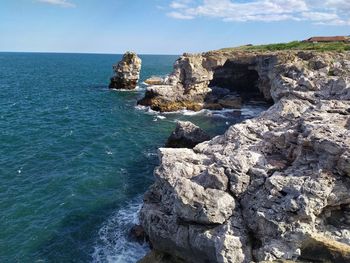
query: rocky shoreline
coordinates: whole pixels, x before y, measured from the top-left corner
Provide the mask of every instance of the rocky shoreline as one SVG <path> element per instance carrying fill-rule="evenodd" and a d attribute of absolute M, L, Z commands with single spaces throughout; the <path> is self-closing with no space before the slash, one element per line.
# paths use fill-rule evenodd
<path fill-rule="evenodd" d="M 155 170 L 155 182 L 145 195 L 143 207 L 140 214 L 141 223 L 152 245 L 153 252 L 140 262 L 255 262 L 283 260 L 296 260 L 342 262 L 350 262 L 350 53 L 282 52 L 215 51 L 196 55 L 185 54 L 175 63 L 174 71 L 167 79 L 165 84 L 148 86 L 145 97 L 139 103 L 160 111 L 172 111 L 184 108 L 195 110 L 224 107 L 222 99 L 226 98 L 226 104 L 237 99 L 244 100 L 259 93 L 261 97 L 274 103 L 269 109 L 257 117 L 232 126 L 222 135 L 197 145 L 193 149 L 177 148 L 159 148 L 160 165 Z M 222 97 L 213 94 L 214 87 L 219 87 L 227 93 Z"/>

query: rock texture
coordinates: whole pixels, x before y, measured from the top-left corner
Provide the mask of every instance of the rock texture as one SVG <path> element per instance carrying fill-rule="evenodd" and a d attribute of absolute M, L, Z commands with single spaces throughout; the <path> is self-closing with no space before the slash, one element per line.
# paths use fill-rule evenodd
<path fill-rule="evenodd" d="M 165 83 L 165 79 L 164 79 L 161 77 L 153 76 L 149 78 L 144 81 L 145 84 L 150 85 L 161 85 Z"/>
<path fill-rule="evenodd" d="M 175 129 L 167 140 L 166 147 L 175 148 L 192 148 L 196 146 L 198 144 L 202 142 L 206 141 L 210 139 L 210 136 L 200 128 L 192 123 L 188 122 L 178 121 Z"/>
<path fill-rule="evenodd" d="M 246 53 L 234 58 L 229 53 L 229 58 L 237 63 L 254 61 L 254 67 L 259 73 L 259 88 L 266 98 L 271 98 L 274 102 L 273 106 L 256 118 L 231 126 L 225 134 L 199 144 L 193 149 L 175 149 L 163 148 L 159 150 L 160 165 L 155 171 L 155 182 L 146 193 L 140 219 L 155 251 L 170 254 L 187 262 L 257 262 L 281 260 L 319 260 L 323 262 L 350 262 L 350 53 L 339 53 L 281 52 L 264 54 Z M 180 94 L 169 84 L 169 98 L 175 93 L 173 101 L 187 93 L 194 98 L 203 91 L 211 77 L 202 65 L 222 65 L 225 59 L 217 60 L 206 54 L 202 57 L 188 56 L 180 58 L 176 70 L 181 77 Z M 164 97 L 157 96 L 157 100 L 163 101 Z M 197 61 L 188 64 L 189 59 Z M 189 65 L 198 65 L 189 69 Z"/>
<path fill-rule="evenodd" d="M 130 229 L 129 236 L 130 238 L 135 241 L 141 243 L 145 243 L 143 242 L 147 241 L 147 237 L 145 232 L 142 226 L 140 225 L 135 225 Z"/>
<path fill-rule="evenodd" d="M 173 111 L 184 109 L 199 111 L 204 108 L 212 109 L 233 108 L 240 108 L 241 101 L 240 97 L 244 98 L 255 96 L 259 93 L 268 100 L 271 100 L 269 89 L 269 77 L 267 73 L 272 66 L 276 63 L 276 54 L 250 53 L 237 51 L 231 52 L 216 51 L 200 54 L 185 54 L 176 61 L 172 74 L 166 78 L 161 85 L 152 85 L 147 88 L 145 97 L 138 102 L 140 105 L 150 106 L 153 110 L 162 111 Z M 237 91 L 241 97 L 237 96 Z"/>
<path fill-rule="evenodd" d="M 136 88 L 140 76 L 141 66 L 142 61 L 134 52 L 128 52 L 124 54 L 122 60 L 118 64 L 113 66 L 113 70 L 115 71 L 115 76 L 112 77 L 110 83 L 109 88 L 114 89 L 127 89 L 131 90 Z"/>

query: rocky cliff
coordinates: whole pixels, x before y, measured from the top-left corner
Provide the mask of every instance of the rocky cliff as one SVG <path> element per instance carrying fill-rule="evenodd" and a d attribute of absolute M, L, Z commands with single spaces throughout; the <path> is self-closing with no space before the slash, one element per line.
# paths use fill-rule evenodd
<path fill-rule="evenodd" d="M 258 89 L 264 98 L 273 101 L 274 105 L 258 117 L 230 127 L 225 134 L 198 145 L 193 149 L 175 149 L 163 148 L 159 150 L 160 165 L 155 170 L 156 181 L 146 194 L 140 216 L 142 224 L 156 253 L 161 253 L 185 262 L 258 262 L 282 259 L 295 260 L 315 260 L 350 263 L 350 53 L 279 52 L 275 53 L 210 52 L 200 55 L 184 55 L 176 62 L 174 72 L 169 78 L 167 85 L 149 87 L 145 101 L 155 109 L 172 110 L 181 107 L 202 108 L 210 94 L 211 86 L 223 86 L 242 94 Z"/>
<path fill-rule="evenodd" d="M 137 55 L 136 53 L 130 52 L 126 52 L 123 56 L 122 60 L 112 67 L 116 75 L 111 78 L 109 88 L 112 89 L 127 89 L 131 90 L 136 88 L 140 75 L 142 61 Z"/>

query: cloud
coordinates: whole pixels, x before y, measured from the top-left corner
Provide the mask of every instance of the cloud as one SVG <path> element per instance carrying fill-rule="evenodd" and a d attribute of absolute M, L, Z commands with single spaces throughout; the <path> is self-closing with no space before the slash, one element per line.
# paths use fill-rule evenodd
<path fill-rule="evenodd" d="M 317 0 L 252 0 L 248 1 L 236 0 L 178 0 L 171 2 L 168 8 L 167 15 L 176 19 L 192 19 L 200 17 L 206 17 L 220 19 L 224 21 L 232 21 L 241 22 L 256 21 L 267 22 L 293 20 L 296 21 L 308 21 L 315 24 L 342 25 L 350 25 L 350 21 L 348 18 L 350 15 L 350 0 L 327 0 L 323 1 Z"/>
<path fill-rule="evenodd" d="M 167 16 L 177 19 L 188 20 L 196 18 L 194 16 L 188 15 L 178 12 L 170 12 L 166 14 L 169 15 Z"/>
<path fill-rule="evenodd" d="M 48 4 L 55 5 L 63 7 L 67 7 L 67 8 L 71 7 L 75 7 L 75 4 L 72 3 L 67 0 L 36 0 L 39 2 Z"/>

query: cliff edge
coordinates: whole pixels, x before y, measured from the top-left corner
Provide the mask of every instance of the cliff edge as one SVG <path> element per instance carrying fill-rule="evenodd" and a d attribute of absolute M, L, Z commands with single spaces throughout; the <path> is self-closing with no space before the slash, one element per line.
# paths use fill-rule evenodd
<path fill-rule="evenodd" d="M 210 52 L 199 55 L 184 54 L 176 63 L 167 85 L 149 87 L 143 103 L 160 110 L 172 110 L 182 107 L 197 109 L 203 107 L 214 86 L 223 86 L 242 95 L 258 90 L 265 99 L 274 101 L 274 105 L 257 117 L 232 126 L 222 135 L 197 145 L 194 149 L 177 149 L 163 148 L 159 149 L 160 164 L 154 172 L 156 180 L 145 195 L 143 207 L 140 216 L 141 222 L 149 238 L 155 253 L 161 253 L 185 262 L 256 262 L 280 260 L 321 260 L 335 262 L 350 262 L 350 53 L 286 52 L 236 52 Z"/>

